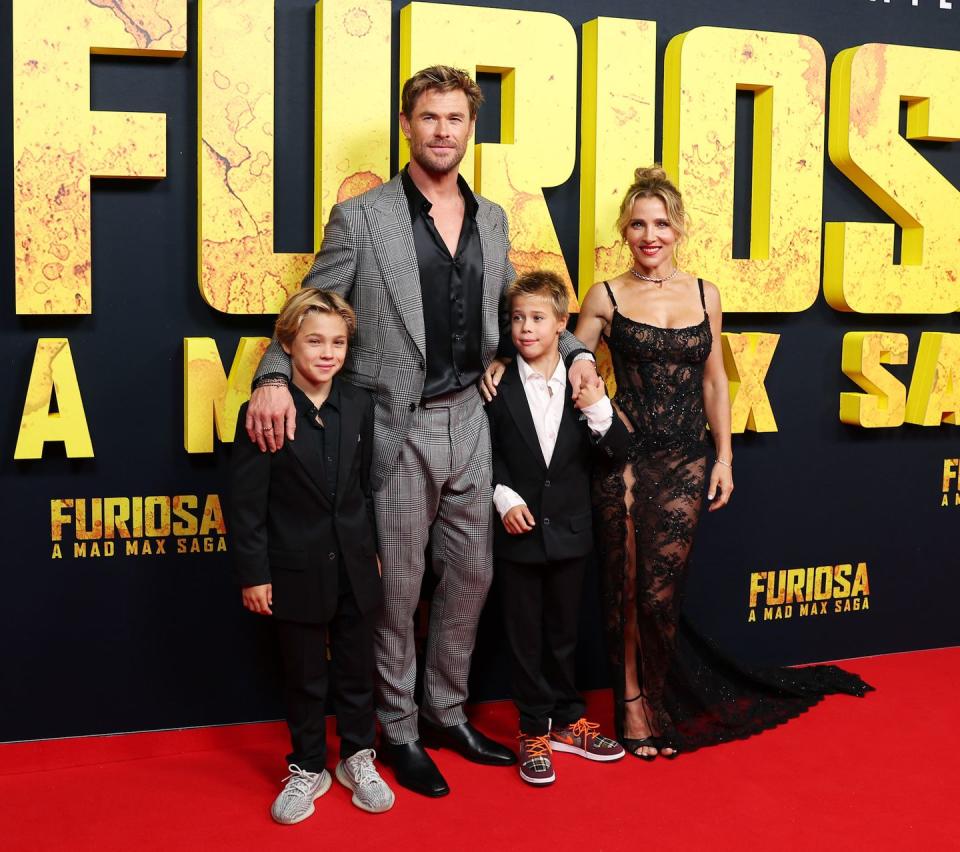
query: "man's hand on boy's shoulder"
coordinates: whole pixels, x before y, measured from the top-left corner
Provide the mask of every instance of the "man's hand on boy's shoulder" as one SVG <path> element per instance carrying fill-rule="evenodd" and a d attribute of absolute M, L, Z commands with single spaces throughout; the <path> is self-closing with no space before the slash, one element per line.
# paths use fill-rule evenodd
<path fill-rule="evenodd" d="M 518 535 L 531 531 L 534 527 L 536 523 L 532 514 L 527 506 L 524 504 L 513 507 L 503 515 L 502 521 L 507 532 L 513 535 Z"/>
<path fill-rule="evenodd" d="M 265 615 L 272 615 L 272 584 L 268 583 L 254 586 L 244 587 L 242 590 L 242 598 L 243 606 L 253 613 Z"/>
<path fill-rule="evenodd" d="M 289 390 L 286 386 L 276 385 L 261 385 L 252 392 L 245 418 L 245 429 L 250 440 L 258 445 L 261 451 L 275 452 L 282 447 L 285 435 L 288 440 L 294 440 L 296 427 L 296 408 Z"/>

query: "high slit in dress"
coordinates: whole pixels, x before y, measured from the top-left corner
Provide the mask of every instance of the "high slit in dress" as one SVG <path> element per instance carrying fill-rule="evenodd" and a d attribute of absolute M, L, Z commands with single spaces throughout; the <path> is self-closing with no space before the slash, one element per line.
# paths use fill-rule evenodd
<path fill-rule="evenodd" d="M 706 309 L 702 280 L 697 280 L 704 317 L 699 324 L 682 328 L 660 328 L 622 316 L 608 283 L 604 282 L 613 310 L 608 342 L 617 386 L 614 402 L 634 434 L 626 465 L 597 466 L 592 486 L 607 635 L 614 676 L 615 720 L 618 738 L 624 739 L 625 700 L 638 698 L 624 695 L 625 653 L 635 653 L 642 708 L 658 746 L 684 751 L 744 737 L 778 725 L 809 708 L 828 693 L 843 693 L 861 696 L 872 688 L 857 676 L 834 666 L 748 669 L 729 658 L 682 615 L 682 591 L 702 502 L 708 445 L 703 400 L 703 368 L 712 347 L 712 334 Z M 632 618 L 637 642 L 627 651 L 625 641 Z"/>

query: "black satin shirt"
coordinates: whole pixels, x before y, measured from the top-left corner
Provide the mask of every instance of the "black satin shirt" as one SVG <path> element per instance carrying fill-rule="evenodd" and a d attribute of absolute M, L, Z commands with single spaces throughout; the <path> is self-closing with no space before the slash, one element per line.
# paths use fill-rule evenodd
<path fill-rule="evenodd" d="M 477 201 L 463 177 L 458 175 L 458 185 L 465 204 L 464 219 L 455 255 L 451 256 L 430 214 L 431 206 L 404 169 L 401 174 L 403 186 L 409 205 L 422 294 L 426 347 L 426 375 L 422 396 L 426 399 L 459 390 L 475 383 L 483 372 L 481 349 L 482 319 L 483 260 L 480 237 L 476 222 Z"/>

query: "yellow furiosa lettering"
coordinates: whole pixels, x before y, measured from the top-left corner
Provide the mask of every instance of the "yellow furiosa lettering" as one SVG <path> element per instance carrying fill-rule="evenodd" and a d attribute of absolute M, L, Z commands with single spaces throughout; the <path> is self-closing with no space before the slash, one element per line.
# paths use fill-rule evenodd
<path fill-rule="evenodd" d="M 39 5 L 33 0 L 13 0 L 13 39 L 14 191 L 16 310 L 17 314 L 88 314 L 92 312 L 90 179 L 94 177 L 135 178 L 164 178 L 166 173 L 166 115 L 137 112 L 91 111 L 90 54 L 123 54 L 147 57 L 182 57 L 187 46 L 185 0 L 155 0 L 151 5 L 125 0 L 109 3 L 69 2 Z"/>
<path fill-rule="evenodd" d="M 933 332 L 924 332 L 921 336 L 918 352 L 906 405 L 905 420 L 910 423 L 925 426 L 938 426 L 944 422 L 960 426 L 960 334 Z"/>
<path fill-rule="evenodd" d="M 652 164 L 654 157 L 656 87 L 656 24 L 650 21 L 609 18 L 598 18 L 583 24 L 583 62 L 582 73 L 579 292 L 582 298 L 593 282 L 619 275 L 630 263 L 629 252 L 623 254 L 621 238 L 615 227 L 621 201 L 637 167 Z"/>
<path fill-rule="evenodd" d="M 780 337 L 779 334 L 751 333 L 722 333 L 723 360 L 730 387 L 732 432 L 739 434 L 748 429 L 757 432 L 777 432 L 777 426 L 764 382 Z"/>
<path fill-rule="evenodd" d="M 682 264 L 718 284 L 726 311 L 799 312 L 813 305 L 819 292 L 826 67 L 822 46 L 810 36 L 709 27 L 701 27 L 673 38 L 665 55 L 663 162 L 682 190 L 690 218 L 688 242 L 682 248 Z M 733 259 L 734 185 L 736 94 L 736 89 L 754 92 L 751 244 L 749 259 Z"/>
<path fill-rule="evenodd" d="M 276 313 L 289 293 L 299 288 L 322 238 L 322 228 L 333 205 L 383 182 L 389 174 L 390 4 L 387 0 L 325 0 L 316 7 L 314 245 L 309 253 L 279 253 L 274 251 L 274 164 L 278 153 L 274 135 L 274 1 L 261 0 L 199 0 L 199 19 L 198 272 L 201 294 L 208 304 L 226 313 Z"/>
<path fill-rule="evenodd" d="M 241 338 L 227 378 L 215 341 L 211 338 L 184 338 L 184 447 L 188 453 L 213 452 L 214 426 L 220 441 L 233 442 L 239 408 L 249 398 L 251 382 L 262 354 L 269 343 L 268 338 Z"/>
<path fill-rule="evenodd" d="M 74 508 L 74 499 L 51 499 L 51 541 L 62 541 L 64 525 L 72 525 L 73 519 L 72 514 L 65 514 L 64 510 Z"/>
<path fill-rule="evenodd" d="M 173 498 L 172 507 L 172 513 L 176 519 L 172 526 L 172 534 L 178 536 L 189 536 L 196 535 L 198 527 L 195 511 L 198 506 L 198 498 L 193 495 L 178 495 Z"/>
<path fill-rule="evenodd" d="M 956 238 L 956 223 L 960 217 L 960 193 L 906 140 L 956 141 L 960 136 L 960 124 L 954 104 L 960 84 L 960 51 L 879 44 L 869 44 L 842 51 L 834 60 L 830 91 L 829 153 L 831 161 L 902 229 L 901 263 L 894 265 L 894 224 L 885 223 L 842 222 L 825 224 L 824 291 L 828 303 L 837 310 L 871 313 L 946 313 L 960 309 L 960 245 Z M 899 133 L 900 103 L 907 102 L 907 139 Z"/>
<path fill-rule="evenodd" d="M 569 178 L 575 162 L 577 49 L 575 32 L 566 19 L 550 13 L 415 2 L 401 9 L 400 84 L 420 68 L 440 62 L 476 72 L 498 73 L 501 77 L 501 143 L 470 144 L 460 170 L 469 179 L 472 174 L 474 189 L 505 208 L 510 222 L 511 259 L 519 275 L 534 269 L 552 269 L 570 284 L 570 309 L 577 310 L 576 299 L 542 189 L 562 184 Z M 400 163 L 408 159 L 407 145 L 401 134 Z"/>
<path fill-rule="evenodd" d="M 907 364 L 909 340 L 904 334 L 880 332 L 850 332 L 844 336 L 842 354 L 842 372 L 867 393 L 842 392 L 840 396 L 840 420 L 844 423 L 868 428 L 897 427 L 903 424 L 905 417 L 906 387 L 895 377 L 883 368 L 882 364 Z"/>
<path fill-rule="evenodd" d="M 954 488 L 957 488 L 960 475 L 960 459 L 955 458 L 953 459 L 945 459 L 943 465 L 943 485 L 942 490 L 945 494 L 950 490 L 952 482 Z"/>
<path fill-rule="evenodd" d="M 93 458 L 94 453 L 83 405 L 82 398 L 68 339 L 40 338 L 37 344 L 14 455 L 14 459 L 40 459 L 46 442 L 64 442 L 68 458 Z M 54 392 L 56 396 L 57 411 L 50 412 Z"/>

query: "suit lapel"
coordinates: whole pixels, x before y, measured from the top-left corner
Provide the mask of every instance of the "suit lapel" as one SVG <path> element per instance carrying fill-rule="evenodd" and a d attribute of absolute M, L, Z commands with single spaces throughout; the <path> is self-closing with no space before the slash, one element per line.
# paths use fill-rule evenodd
<path fill-rule="evenodd" d="M 302 440 L 295 440 L 285 442 L 295 457 L 307 473 L 319 492 L 324 503 L 332 509 L 330 497 L 326 483 L 325 469 L 321 458 L 315 451 L 315 446 L 312 441 Z M 300 431 L 311 427 L 301 422 L 299 426 Z"/>
<path fill-rule="evenodd" d="M 546 467 L 534 424 L 528 401 L 520 378 L 516 358 L 507 368 L 501 381 L 499 391 L 517 427 L 541 469 Z"/>
<path fill-rule="evenodd" d="M 399 313 L 421 355 L 426 358 L 425 333 L 421 286 L 407 199 L 399 174 L 386 184 L 374 203 L 364 209 L 372 237 L 374 249 L 383 280 L 395 303 Z"/>
<path fill-rule="evenodd" d="M 340 443 L 338 459 L 337 482 L 336 490 L 339 499 L 346 492 L 347 480 L 352 470 L 353 460 L 359 445 L 358 441 L 353 437 L 359 435 L 362 410 L 356 403 L 350 387 L 345 383 L 340 383 Z"/>
<path fill-rule="evenodd" d="M 497 257 L 496 240 L 494 230 L 496 223 L 493 206 L 478 198 L 478 206 L 476 222 L 480 238 L 484 270 L 482 300 L 484 321 L 482 327 L 482 352 L 496 352 L 500 339 L 499 319 L 499 304 L 502 285 L 502 268 L 497 275 L 493 260 Z"/>
<path fill-rule="evenodd" d="M 581 413 L 575 407 L 568 394 L 569 386 L 564 390 L 565 396 L 562 417 L 553 454 L 551 458 L 551 467 L 556 459 L 563 458 L 567 455 L 569 446 L 579 439 Z"/>

